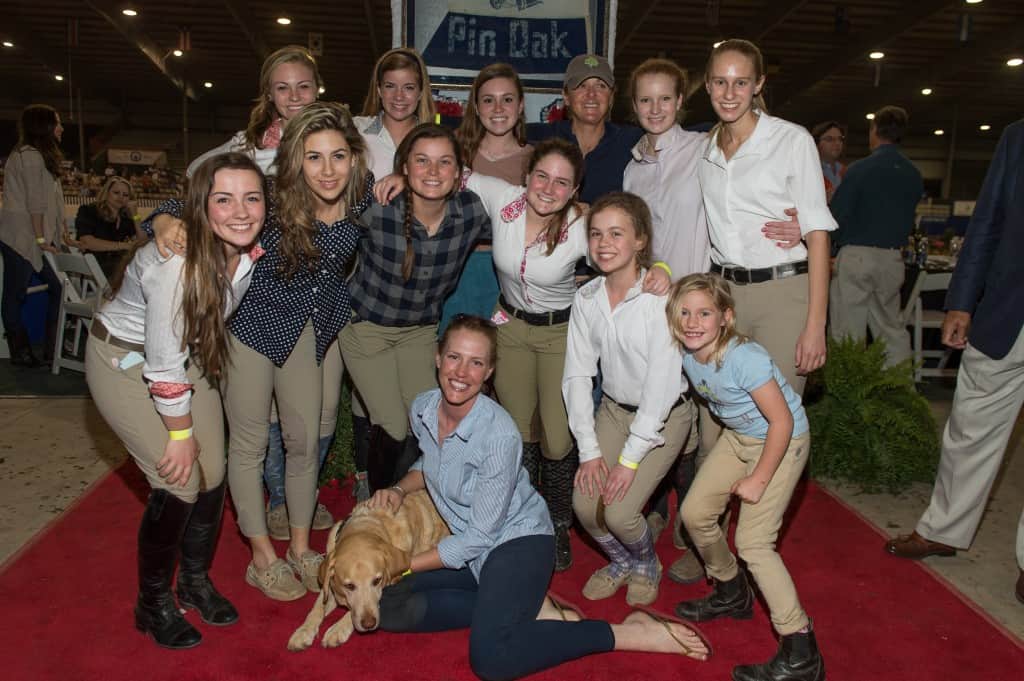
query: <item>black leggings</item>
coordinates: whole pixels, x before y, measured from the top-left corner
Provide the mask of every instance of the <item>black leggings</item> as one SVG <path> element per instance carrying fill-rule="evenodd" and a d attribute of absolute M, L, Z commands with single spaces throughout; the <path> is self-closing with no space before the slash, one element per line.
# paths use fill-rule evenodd
<path fill-rule="evenodd" d="M 614 638 L 610 625 L 604 621 L 586 620 L 581 622 L 543 621 L 536 620 L 552 575 L 554 554 L 554 538 L 548 535 L 532 535 L 508 541 L 493 550 L 482 567 L 479 584 L 468 568 L 458 570 L 442 569 L 411 575 L 383 591 L 380 607 L 380 629 L 394 632 L 433 632 L 470 627 L 470 664 L 475 674 L 486 681 L 500 681 L 519 678 L 589 654 L 610 651 L 614 648 Z"/>

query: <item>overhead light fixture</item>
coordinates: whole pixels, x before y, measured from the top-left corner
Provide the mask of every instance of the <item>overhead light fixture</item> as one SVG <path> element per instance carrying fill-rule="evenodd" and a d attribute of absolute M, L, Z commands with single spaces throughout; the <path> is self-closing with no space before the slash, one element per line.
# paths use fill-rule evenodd
<path fill-rule="evenodd" d="M 988 131 L 991 129 L 991 125 L 987 124 L 983 124 L 979 125 L 979 130 L 982 131 Z"/>
<path fill-rule="evenodd" d="M 875 116 L 875 114 L 873 113 L 869 113 L 864 117 L 868 120 L 874 120 Z"/>
<path fill-rule="evenodd" d="M 65 76 L 58 74 L 54 76 L 54 77 L 56 81 L 63 81 Z"/>
<path fill-rule="evenodd" d="M 885 58 L 885 53 L 880 51 L 874 51 L 868 54 L 870 59 L 875 60 L 879 60 Z"/>
<path fill-rule="evenodd" d="M 966 4 L 979 4 L 984 0 L 966 0 Z"/>
<path fill-rule="evenodd" d="M 212 88 L 213 87 L 213 83 L 209 81 L 205 81 L 203 84 L 204 87 L 208 89 Z"/>
<path fill-rule="evenodd" d="M 324 86 L 320 86 L 318 89 L 318 93 L 322 95 L 323 94 L 325 93 L 326 89 Z"/>
<path fill-rule="evenodd" d="M 920 91 L 922 95 L 927 96 L 931 95 L 933 92 L 932 88 L 927 87 L 922 89 Z"/>
<path fill-rule="evenodd" d="M 1015 67 L 1020 66 L 1024 63 L 1024 59 L 1018 57 L 1008 59 L 1006 63 L 1008 66 Z"/>
<path fill-rule="evenodd" d="M 182 57 L 184 53 L 182 50 L 178 49 L 174 49 L 172 52 L 173 56 L 178 57 Z"/>
<path fill-rule="evenodd" d="M 285 17 L 278 17 L 276 21 L 279 25 L 283 25 L 286 26 L 291 24 L 292 22 L 291 18 Z"/>
<path fill-rule="evenodd" d="M 122 15 L 130 17 L 136 17 L 138 14 L 137 10 L 128 8 L 122 10 Z"/>
<path fill-rule="evenodd" d="M 935 129 L 933 132 L 934 135 L 939 136 L 943 136 L 946 132 L 942 129 Z"/>
<path fill-rule="evenodd" d="M 713 48 L 717 48 L 725 41 L 718 41 L 714 43 L 713 44 Z"/>
<path fill-rule="evenodd" d="M 14 43 L 9 41 L 3 41 L 1 45 L 5 48 L 12 48 L 14 47 Z"/>

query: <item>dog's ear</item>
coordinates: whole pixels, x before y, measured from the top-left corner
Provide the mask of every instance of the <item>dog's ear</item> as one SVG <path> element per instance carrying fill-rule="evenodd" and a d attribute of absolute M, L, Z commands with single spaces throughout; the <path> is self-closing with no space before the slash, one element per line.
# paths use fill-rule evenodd
<path fill-rule="evenodd" d="M 388 543 L 384 548 L 385 552 L 385 571 L 388 576 L 388 584 L 393 584 L 400 580 L 404 572 L 410 568 L 411 560 L 411 554 L 396 547 Z"/>
<path fill-rule="evenodd" d="M 344 520 L 336 522 L 329 534 L 325 552 L 328 555 L 333 553 L 337 540 L 337 538 L 344 524 Z"/>
<path fill-rule="evenodd" d="M 333 590 L 330 583 L 335 571 L 335 558 L 332 552 L 327 552 L 327 559 L 321 562 L 318 573 L 318 579 L 323 597 L 323 604 L 326 605 Z"/>

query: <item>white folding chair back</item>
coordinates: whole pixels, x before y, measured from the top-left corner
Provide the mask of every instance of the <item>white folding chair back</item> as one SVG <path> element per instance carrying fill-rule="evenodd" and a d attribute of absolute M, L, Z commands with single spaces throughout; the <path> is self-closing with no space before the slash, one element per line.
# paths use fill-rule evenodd
<path fill-rule="evenodd" d="M 915 369 L 915 382 L 925 377 L 943 377 L 956 375 L 956 369 L 946 368 L 953 351 L 948 348 L 926 350 L 923 346 L 923 329 L 941 329 L 945 314 L 942 310 L 924 308 L 922 301 L 922 294 L 932 291 L 944 291 L 948 289 L 952 276 L 952 272 L 928 272 L 921 270 L 908 303 L 904 311 L 904 321 L 913 327 L 912 340 Z M 936 359 L 938 364 L 932 368 L 924 366 L 925 360 Z"/>
<path fill-rule="evenodd" d="M 44 253 L 63 286 L 53 357 L 52 373 L 57 375 L 62 367 L 84 372 L 84 363 L 75 358 L 81 354 L 84 337 L 83 332 L 91 321 L 94 313 L 102 305 L 103 297 L 109 286 L 105 276 L 94 256 L 75 251 L 70 253 Z M 65 351 L 65 340 L 72 332 L 70 348 Z M 70 330 L 68 320 L 72 322 Z"/>

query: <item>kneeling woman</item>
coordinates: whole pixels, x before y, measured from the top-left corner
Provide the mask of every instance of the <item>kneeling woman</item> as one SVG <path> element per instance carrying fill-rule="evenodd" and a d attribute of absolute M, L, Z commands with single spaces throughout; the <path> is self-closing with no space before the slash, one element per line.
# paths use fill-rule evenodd
<path fill-rule="evenodd" d="M 427 632 L 470 627 L 470 663 L 475 673 L 483 679 L 515 679 L 588 654 L 616 650 L 679 653 L 706 660 L 711 650 L 694 628 L 640 611 L 631 612 L 620 625 L 594 620 L 578 621 L 578 613 L 560 610 L 545 593 L 553 571 L 554 543 L 552 524 L 544 501 L 531 485 L 521 462 L 522 442 L 514 421 L 497 403 L 479 393 L 495 367 L 496 331 L 492 324 L 477 317 L 456 316 L 441 337 L 436 362 L 440 387 L 419 395 L 411 405 L 411 428 L 420 445 L 421 457 L 396 486 L 376 492 L 370 505 L 398 507 L 407 493 L 425 488 L 453 533 L 434 549 L 414 556 L 404 578 L 383 590 L 379 628 L 392 632 Z"/>
<path fill-rule="evenodd" d="M 254 162 L 243 154 L 231 153 L 208 159 L 193 176 L 184 211 L 188 240 L 186 256 L 162 257 L 153 241 L 136 251 L 111 299 L 94 318 L 86 353 L 86 378 L 96 405 L 147 478 L 152 488 L 138 534 L 139 593 L 135 610 L 135 626 L 166 648 L 192 648 L 202 637 L 182 616 L 177 605 L 198 610 L 204 623 L 228 625 L 238 620 L 236 609 L 214 588 L 208 576 L 224 506 L 225 443 L 220 395 L 215 386 L 228 364 L 228 335 L 225 322 L 247 290 L 258 246 L 253 246 L 263 226 L 267 194 L 264 177 Z M 178 604 L 170 589 L 180 549 L 181 563 L 177 584 Z"/>

